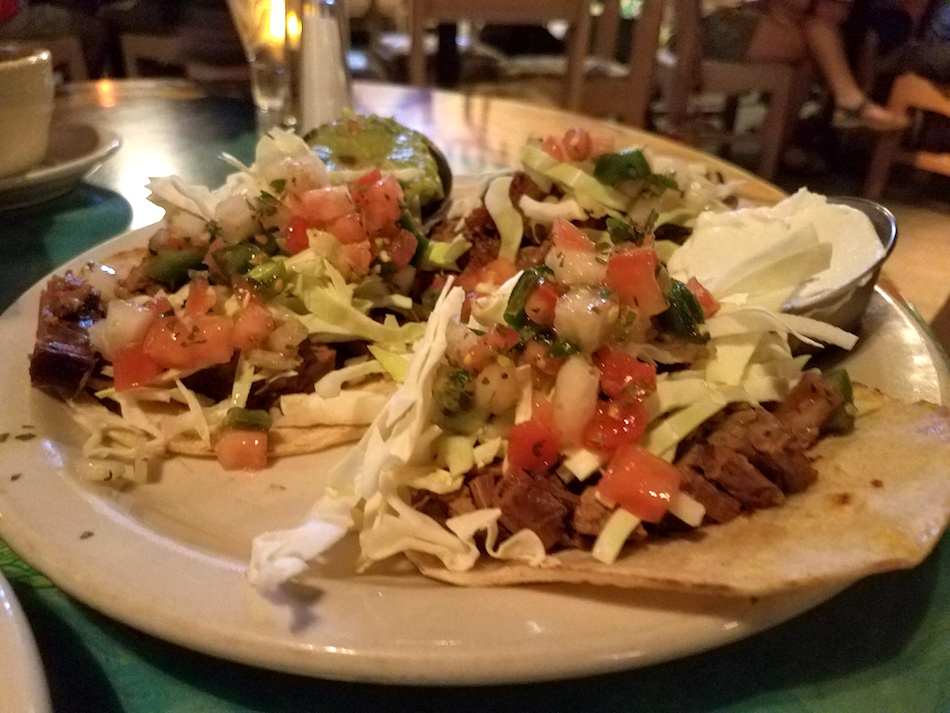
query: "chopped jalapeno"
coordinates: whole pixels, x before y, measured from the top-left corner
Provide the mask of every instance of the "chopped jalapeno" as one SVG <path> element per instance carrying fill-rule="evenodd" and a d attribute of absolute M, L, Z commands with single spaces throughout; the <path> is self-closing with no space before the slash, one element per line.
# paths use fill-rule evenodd
<path fill-rule="evenodd" d="M 249 242 L 242 242 L 234 245 L 221 248 L 212 253 L 213 258 L 220 269 L 229 276 L 245 274 L 253 268 L 263 263 L 267 258 L 266 253 L 258 246 Z"/>
<path fill-rule="evenodd" d="M 840 369 L 821 376 L 825 381 L 839 391 L 844 398 L 844 402 L 831 414 L 823 429 L 827 433 L 844 434 L 851 432 L 854 428 L 856 413 L 852 384 L 848 372 L 844 369 Z"/>
<path fill-rule="evenodd" d="M 246 429 L 268 431 L 273 423 L 267 410 L 250 409 L 235 407 L 228 410 L 224 422 L 225 427 L 235 429 Z"/>
<path fill-rule="evenodd" d="M 200 248 L 185 248 L 181 249 L 160 249 L 145 262 L 143 268 L 146 276 L 169 287 L 173 290 L 177 290 L 188 281 L 190 271 L 202 267 L 204 259 L 204 251 Z"/>
<path fill-rule="evenodd" d="M 652 172 L 648 162 L 642 151 L 638 148 L 618 153 L 609 153 L 601 155 L 595 162 L 594 175 L 597 180 L 607 185 L 614 185 L 629 180 L 639 180 L 647 178 Z"/>
<path fill-rule="evenodd" d="M 410 232 L 417 240 L 417 247 L 411 261 L 413 263 L 422 258 L 427 252 L 429 241 L 419 228 L 412 214 L 407 205 L 400 204 L 401 217 L 396 224 Z"/>
<path fill-rule="evenodd" d="M 553 274 L 552 270 L 543 264 L 524 270 L 522 274 L 511 293 L 504 315 L 505 322 L 515 329 L 519 329 L 525 326 L 529 321 L 525 309 L 526 303 L 532 292 L 544 282 L 545 277 Z"/>
<path fill-rule="evenodd" d="M 699 343 L 706 341 L 708 337 L 701 328 L 704 323 L 703 312 L 698 300 L 683 282 L 672 280 L 671 290 L 667 296 L 670 307 L 659 315 L 658 319 L 663 329 L 687 341 Z"/>
<path fill-rule="evenodd" d="M 549 357 L 556 359 L 566 358 L 579 352 L 580 348 L 575 344 L 566 340 L 556 339 L 549 350 Z"/>

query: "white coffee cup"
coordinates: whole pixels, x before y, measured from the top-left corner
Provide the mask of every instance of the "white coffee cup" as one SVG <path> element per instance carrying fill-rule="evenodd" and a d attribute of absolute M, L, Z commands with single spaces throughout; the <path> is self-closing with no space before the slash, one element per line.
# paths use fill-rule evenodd
<path fill-rule="evenodd" d="M 24 172 L 42 161 L 47 150 L 53 105 L 54 86 L 51 55 L 47 50 L 19 45 L 0 45 L 0 178 Z"/>

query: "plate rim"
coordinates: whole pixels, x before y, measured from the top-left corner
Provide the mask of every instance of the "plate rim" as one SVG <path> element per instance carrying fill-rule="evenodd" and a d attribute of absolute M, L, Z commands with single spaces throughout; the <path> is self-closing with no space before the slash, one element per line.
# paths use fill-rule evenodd
<path fill-rule="evenodd" d="M 19 690 L 20 699 L 31 706 L 22 713 L 52 713 L 52 706 L 45 672 L 35 638 L 25 613 L 9 581 L 0 569 L 0 620 L 8 622 L 13 630 L 10 636 L 0 636 L 0 641 L 16 642 L 18 650 L 14 652 L 13 666 L 3 668 L 7 675 L 4 685 L 11 684 Z M 0 678 L 4 673 L 0 671 Z"/>
<path fill-rule="evenodd" d="M 51 165 L 35 167 L 24 173 L 0 179 L 0 209 L 11 209 L 45 201 L 46 196 L 39 200 L 31 199 L 9 204 L 3 203 L 3 194 L 31 188 L 35 189 L 57 181 L 76 176 L 79 182 L 89 170 L 107 160 L 122 147 L 122 137 L 110 129 L 84 122 L 76 121 L 53 126 L 50 131 L 87 128 L 96 134 L 96 145 L 85 154 L 66 161 L 62 161 Z"/>

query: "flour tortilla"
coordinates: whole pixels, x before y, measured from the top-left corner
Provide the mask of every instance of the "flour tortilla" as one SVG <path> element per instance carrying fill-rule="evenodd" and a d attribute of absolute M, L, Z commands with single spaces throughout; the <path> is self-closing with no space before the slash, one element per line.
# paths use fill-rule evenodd
<path fill-rule="evenodd" d="M 629 546 L 615 563 L 608 565 L 597 561 L 586 552 L 571 550 L 548 557 L 540 567 L 482 558 L 472 571 L 448 572 L 435 557 L 414 552 L 411 557 L 425 576 L 460 585 L 477 586 L 570 582 L 736 596 L 756 596 L 803 587 L 845 582 L 878 572 L 915 567 L 931 552 L 950 520 L 950 410 L 927 403 L 904 404 L 868 388 L 855 385 L 855 396 L 860 412 L 853 434 L 823 439 L 810 454 L 819 473 L 818 481 L 803 493 L 789 497 L 784 505 L 744 515 L 726 524 L 708 526 L 687 535 Z"/>
<path fill-rule="evenodd" d="M 353 425 L 290 427 L 272 427 L 268 433 L 268 456 L 275 457 L 310 454 L 343 444 L 359 440 L 366 430 L 366 426 Z M 170 453 L 189 456 L 204 456 L 211 457 L 215 455 L 214 450 L 193 434 L 183 434 L 170 439 L 167 448 Z"/>

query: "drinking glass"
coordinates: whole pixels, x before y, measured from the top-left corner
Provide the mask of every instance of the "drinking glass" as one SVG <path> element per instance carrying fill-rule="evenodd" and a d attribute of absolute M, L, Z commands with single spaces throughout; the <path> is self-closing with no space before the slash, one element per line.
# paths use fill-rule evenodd
<path fill-rule="evenodd" d="M 346 60 L 349 44 L 348 18 L 343 0 L 227 0 L 250 66 L 252 94 L 257 111 L 258 132 L 262 134 L 277 126 L 294 129 L 301 136 L 325 122 L 338 118 L 351 104 L 351 82 Z"/>

